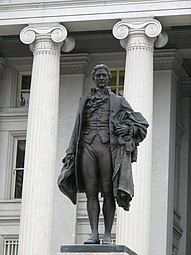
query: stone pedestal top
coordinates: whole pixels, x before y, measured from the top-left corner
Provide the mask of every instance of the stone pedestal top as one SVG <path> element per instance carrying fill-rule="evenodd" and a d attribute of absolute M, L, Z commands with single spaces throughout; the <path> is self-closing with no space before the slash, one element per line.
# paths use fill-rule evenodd
<path fill-rule="evenodd" d="M 109 254 L 110 255 L 126 254 L 127 255 L 137 255 L 137 254 L 124 245 L 63 245 L 60 250 L 61 252 L 56 255 L 75 255 L 79 254 L 81 255 L 82 253 L 86 255 L 95 255 L 98 253 L 102 254 L 103 255 Z"/>

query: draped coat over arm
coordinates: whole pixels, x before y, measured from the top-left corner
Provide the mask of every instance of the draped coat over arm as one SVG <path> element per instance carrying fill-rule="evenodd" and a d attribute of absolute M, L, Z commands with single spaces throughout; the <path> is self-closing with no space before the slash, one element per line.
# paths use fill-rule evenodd
<path fill-rule="evenodd" d="M 144 117 L 138 112 L 134 112 L 128 102 L 122 97 L 110 92 L 109 96 L 110 106 L 109 128 L 110 140 L 110 145 L 112 160 L 113 170 L 113 192 L 119 206 L 123 207 L 125 210 L 129 210 L 129 203 L 134 195 L 134 191 L 132 173 L 131 163 L 137 161 L 137 147 L 142 140 L 146 137 L 148 123 Z M 76 204 L 76 192 L 85 192 L 84 183 L 81 168 L 81 153 L 83 146 L 83 138 L 82 136 L 84 120 L 84 111 L 86 103 L 89 97 L 87 96 L 81 97 L 73 131 L 71 137 L 68 148 L 66 152 L 67 154 L 63 161 L 64 165 L 58 179 L 58 185 L 61 191 L 70 198 L 73 203 Z M 128 134 L 120 135 L 115 135 L 115 130 L 120 127 L 128 127 Z"/>

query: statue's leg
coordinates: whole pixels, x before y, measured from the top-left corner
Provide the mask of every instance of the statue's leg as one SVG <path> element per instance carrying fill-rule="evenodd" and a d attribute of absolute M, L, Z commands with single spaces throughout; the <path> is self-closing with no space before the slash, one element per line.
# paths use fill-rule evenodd
<path fill-rule="evenodd" d="M 114 218 L 116 205 L 115 204 L 115 200 L 113 194 L 112 174 L 113 172 L 112 167 L 111 154 L 109 146 L 109 144 L 105 144 L 105 150 L 100 153 L 99 158 L 100 174 L 102 187 L 103 197 L 104 195 L 103 206 L 103 210 L 104 220 L 105 230 L 103 238 L 103 244 L 111 244 L 111 232 Z"/>
<path fill-rule="evenodd" d="M 105 244 L 111 244 L 111 232 L 114 218 L 115 212 L 115 201 L 113 196 L 111 195 L 104 195 L 103 208 L 104 222 L 105 226 L 105 230 L 103 239 L 102 243 Z"/>
<path fill-rule="evenodd" d="M 92 233 L 88 239 L 88 240 L 83 243 L 88 244 L 98 244 L 100 243 L 99 239 L 98 228 L 99 217 L 100 211 L 100 207 L 98 197 L 98 193 L 97 196 L 89 196 L 87 191 L 86 196 L 87 194 L 87 210 L 90 224 L 92 232 Z"/>
<path fill-rule="evenodd" d="M 84 145 L 82 157 L 82 169 L 84 182 L 86 191 L 87 203 L 87 210 L 90 224 L 92 233 L 91 234 L 87 241 L 84 242 L 84 244 L 98 244 L 100 243 L 99 239 L 98 226 L 100 210 L 100 206 L 98 197 L 99 187 L 99 178 L 97 161 L 96 154 L 94 150 L 93 146 L 90 145 L 86 143 Z"/>

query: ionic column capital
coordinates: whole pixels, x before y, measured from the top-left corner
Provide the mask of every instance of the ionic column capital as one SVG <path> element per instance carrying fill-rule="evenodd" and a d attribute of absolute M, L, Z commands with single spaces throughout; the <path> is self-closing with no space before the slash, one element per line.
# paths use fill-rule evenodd
<path fill-rule="evenodd" d="M 26 27 L 21 31 L 20 36 L 20 40 L 25 44 L 29 44 L 30 46 L 31 51 L 35 54 L 44 53 L 42 52 L 51 53 L 59 53 L 62 47 L 67 48 L 67 52 L 73 49 L 75 45 L 74 40 L 70 38 L 69 40 L 67 37 L 67 31 L 65 27 L 59 24 L 44 24 L 42 25 L 30 25 Z"/>
<path fill-rule="evenodd" d="M 132 19 L 134 20 L 124 20 L 120 21 L 114 25 L 113 29 L 113 33 L 114 37 L 120 40 L 121 44 L 125 49 L 138 46 L 141 47 L 147 47 L 151 49 L 154 47 L 154 41 L 157 45 L 157 47 L 162 47 L 166 44 L 168 39 L 166 33 L 162 32 L 162 27 L 159 21 L 155 19 L 141 20 L 136 20 Z"/>

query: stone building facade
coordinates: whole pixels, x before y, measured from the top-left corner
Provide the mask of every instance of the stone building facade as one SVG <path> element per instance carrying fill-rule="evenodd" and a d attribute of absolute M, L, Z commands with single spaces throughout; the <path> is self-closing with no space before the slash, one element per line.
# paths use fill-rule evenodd
<path fill-rule="evenodd" d="M 7 255 L 53 255 L 57 253 L 61 244 L 82 243 L 89 233 L 89 226 L 85 206 L 85 198 L 83 194 L 79 194 L 77 206 L 73 206 L 70 201 L 58 191 L 56 180 L 62 165 L 61 161 L 64 156 L 71 133 L 80 96 L 86 95 L 93 84 L 91 77 L 91 70 L 97 63 L 106 63 L 112 71 L 111 90 L 125 96 L 136 111 L 140 111 L 150 123 L 147 139 L 140 145 L 138 160 L 133 167 L 135 186 L 135 195 L 129 213 L 117 208 L 112 237 L 114 243 L 126 245 L 140 255 L 189 255 L 191 251 L 191 163 L 190 159 L 191 141 L 191 0 L 143 0 L 130 1 L 116 0 L 80 0 L 76 1 L 72 0 L 41 1 L 37 0 L 1 0 L 0 5 L 0 208 L 0 254 Z M 101 215 L 100 222 L 100 231 L 102 232 L 103 220 Z"/>

